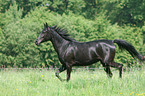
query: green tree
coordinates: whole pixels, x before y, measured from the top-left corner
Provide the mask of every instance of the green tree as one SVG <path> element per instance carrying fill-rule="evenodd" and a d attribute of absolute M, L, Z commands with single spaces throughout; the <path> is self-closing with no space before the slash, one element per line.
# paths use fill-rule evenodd
<path fill-rule="evenodd" d="M 78 41 L 83 42 L 100 39 L 111 39 L 109 40 L 117 39 L 121 39 L 125 40 L 133 45 L 137 50 L 143 54 L 145 52 L 144 35 L 145 31 L 144 24 L 144 13 L 141 14 L 142 22 L 140 26 L 137 22 L 139 21 L 133 17 L 138 15 L 137 11 L 145 8 L 140 4 L 139 4 L 141 8 L 131 11 L 131 13 L 127 13 L 134 7 L 131 4 L 139 3 L 134 1 L 127 1 L 101 0 L 103 1 L 97 0 L 90 1 L 84 0 L 61 0 L 63 1 L 57 0 L 49 0 L 51 1 L 43 0 L 36 0 L 38 1 L 30 0 L 25 0 L 27 1 L 22 0 L 18 1 L 19 0 L 13 0 L 13 3 L 9 5 L 5 2 L 4 6 L 10 6 L 6 7 L 2 14 L 0 14 L 1 18 L 0 27 L 1 25 L 0 32 L 0 66 L 3 67 L 51 67 L 49 66 L 57 67 L 61 65 L 57 57 L 57 55 L 51 43 L 49 42 L 44 43 L 37 47 L 34 42 L 40 33 L 43 27 L 43 24 L 47 22 L 51 26 L 56 25 L 64 29 L 66 29 L 71 36 Z M 126 67 L 138 66 L 138 63 L 132 58 L 128 52 L 120 52 L 118 48 L 115 59 L 117 62 L 124 63 Z M 135 14 L 131 17 L 134 22 L 130 22 L 128 15 L 124 14 Z M 97 65 L 93 65 L 90 67 L 99 67 L 100 65 L 99 63 Z"/>

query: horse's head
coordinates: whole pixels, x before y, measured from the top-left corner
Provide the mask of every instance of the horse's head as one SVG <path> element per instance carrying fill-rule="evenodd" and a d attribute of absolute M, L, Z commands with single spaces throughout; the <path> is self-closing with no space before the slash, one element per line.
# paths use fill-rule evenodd
<path fill-rule="evenodd" d="M 38 45 L 43 42 L 45 42 L 51 39 L 51 35 L 50 32 L 51 30 L 47 23 L 43 25 L 45 26 L 44 27 L 39 36 L 35 41 L 35 44 Z"/>

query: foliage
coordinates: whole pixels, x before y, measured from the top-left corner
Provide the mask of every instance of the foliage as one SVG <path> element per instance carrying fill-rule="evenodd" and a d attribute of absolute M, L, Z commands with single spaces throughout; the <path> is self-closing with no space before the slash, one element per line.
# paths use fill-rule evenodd
<path fill-rule="evenodd" d="M 117 0 L 119 1 L 113 0 L 115 1 L 111 0 L 114 2 L 108 3 L 107 3 L 104 9 L 107 9 L 108 10 L 106 15 L 108 16 L 108 19 L 110 19 L 112 23 L 118 23 L 119 25 L 128 24 L 134 24 L 132 25 L 136 24 L 134 25 L 140 26 L 144 25 L 145 16 L 145 12 L 142 10 L 145 10 L 145 8 L 144 3 L 145 5 L 145 0 L 137 0 L 139 1 L 133 0 Z"/>
<path fill-rule="evenodd" d="M 3 19 L 1 22 L 2 27 L 5 27 L 5 25 L 9 24 L 11 21 L 12 23 L 17 21 L 21 19 L 22 15 L 22 11 L 24 11 L 22 9 L 18 9 L 18 7 L 15 1 L 14 4 L 9 6 L 11 7 L 7 10 L 6 10 L 5 14 L 1 14 L 2 19 Z"/>
<path fill-rule="evenodd" d="M 57 25 L 62 28 L 66 29 L 71 36 L 78 41 L 83 42 L 100 39 L 110 39 L 112 40 L 117 39 L 121 39 L 125 40 L 133 45 L 140 53 L 144 54 L 145 50 L 145 41 L 144 37 L 145 35 L 144 18 L 145 12 L 140 10 L 144 10 L 144 0 L 139 0 L 139 2 L 135 1 L 127 0 L 117 0 L 119 1 L 113 0 L 94 0 L 90 1 L 86 0 L 49 0 L 51 1 L 43 0 L 11 0 L 11 2 L 7 1 L 0 0 L 0 2 L 5 2 L 0 6 L 1 10 L 2 8 L 0 16 L 3 18 L 0 18 L 1 22 L 0 23 L 1 28 L 0 29 L 0 67 L 48 67 L 52 66 L 53 67 L 57 67 L 61 65 L 57 57 L 57 55 L 51 43 L 49 42 L 39 45 L 41 46 L 37 46 L 33 43 L 40 33 L 43 27 L 43 24 L 47 22 L 50 26 Z M 125 64 L 126 67 L 139 66 L 139 64 L 126 52 L 120 52 L 116 44 L 117 52 L 116 56 L 115 61 Z M 99 64 L 93 65 L 90 67 L 98 67 L 101 65 Z M 131 13 L 133 15 L 130 17 Z"/>
<path fill-rule="evenodd" d="M 0 0 L 0 12 L 3 13 L 7 10 L 9 9 L 10 4 L 10 0 Z"/>

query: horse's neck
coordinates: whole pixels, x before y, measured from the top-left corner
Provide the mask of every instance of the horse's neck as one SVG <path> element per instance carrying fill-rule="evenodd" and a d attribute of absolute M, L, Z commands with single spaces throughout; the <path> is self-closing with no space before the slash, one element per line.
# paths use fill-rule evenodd
<path fill-rule="evenodd" d="M 63 38 L 57 33 L 53 33 L 53 37 L 51 41 L 54 47 L 54 48 L 59 55 L 60 52 L 62 48 L 63 50 L 63 46 L 69 43 L 69 41 L 68 41 Z"/>

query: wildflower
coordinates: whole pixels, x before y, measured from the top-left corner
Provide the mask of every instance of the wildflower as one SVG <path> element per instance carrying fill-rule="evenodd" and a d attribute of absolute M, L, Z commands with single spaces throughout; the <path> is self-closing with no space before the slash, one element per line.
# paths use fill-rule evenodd
<path fill-rule="evenodd" d="M 144 96 L 143 92 L 142 94 L 138 94 L 138 96 Z"/>
<path fill-rule="evenodd" d="M 32 83 L 32 81 L 29 82 Z"/>
<path fill-rule="evenodd" d="M 18 90 L 17 88 L 16 90 Z"/>
<path fill-rule="evenodd" d="M 44 77 L 44 75 L 41 76 Z"/>
<path fill-rule="evenodd" d="M 135 92 L 131 92 L 130 95 L 131 95 Z"/>
<path fill-rule="evenodd" d="M 121 92 L 120 94 L 122 94 Z"/>

